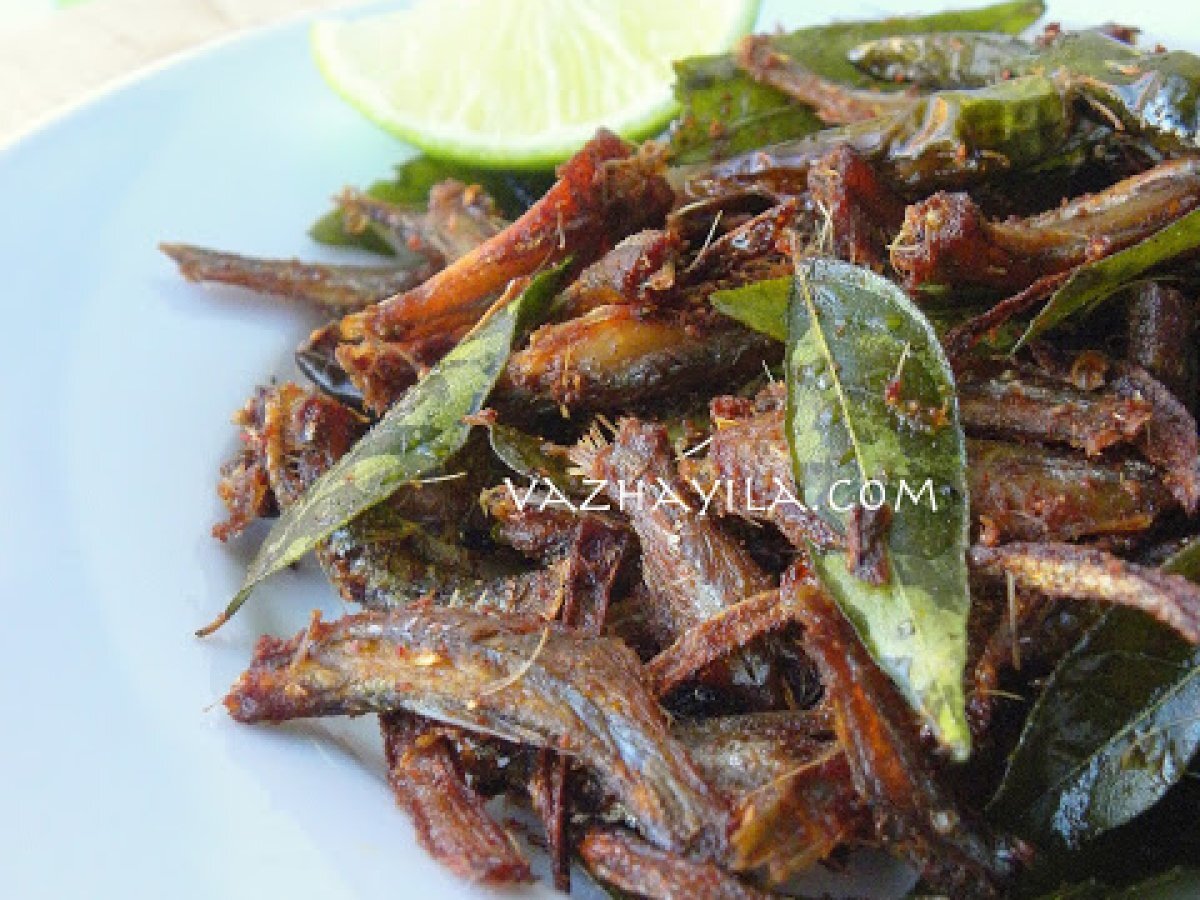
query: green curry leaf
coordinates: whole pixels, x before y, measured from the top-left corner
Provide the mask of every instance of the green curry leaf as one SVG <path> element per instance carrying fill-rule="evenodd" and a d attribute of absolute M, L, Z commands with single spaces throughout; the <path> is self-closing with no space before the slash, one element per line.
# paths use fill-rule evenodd
<path fill-rule="evenodd" d="M 811 111 L 773 88 L 760 85 L 740 71 L 730 55 L 688 58 L 676 63 L 676 97 L 683 111 L 671 133 L 671 147 L 677 162 L 685 164 L 733 154 L 805 135 L 824 127 Z M 846 58 L 850 49 L 866 40 L 890 35 L 948 31 L 994 31 L 1017 34 L 1042 17 L 1045 7 L 1041 0 L 1018 0 L 972 10 L 950 11 L 926 16 L 836 23 L 802 29 L 775 38 L 777 50 L 796 59 L 821 76 L 847 84 L 885 88 L 891 85 L 869 79 Z"/>
<path fill-rule="evenodd" d="M 718 311 L 752 329 L 782 342 L 787 340 L 788 307 L 793 281 L 790 277 L 752 282 L 738 287 L 714 291 L 709 298 L 710 302 Z M 953 302 L 948 302 L 930 292 L 923 297 L 921 309 L 940 337 L 956 326 L 983 311 L 978 303 L 971 303 L 966 291 L 955 291 Z M 1004 346 L 1010 346 L 1015 339 L 1014 334 Z"/>
<path fill-rule="evenodd" d="M 1200 895 L 1200 869 L 1176 867 L 1168 871 L 1122 888 L 1110 887 L 1096 880 L 1065 886 L 1039 896 L 1036 900 L 1180 900 Z"/>
<path fill-rule="evenodd" d="M 567 496 L 586 496 L 588 489 L 573 469 L 566 458 L 546 452 L 546 443 L 543 439 L 506 424 L 496 422 L 488 425 L 488 434 L 491 448 L 497 458 L 516 473 L 532 480 L 545 480 Z"/>
<path fill-rule="evenodd" d="M 919 82 L 932 88 L 977 87 L 1031 73 L 1048 74 L 1082 92 L 1095 107 L 1121 122 L 1124 132 L 1143 135 L 1162 151 L 1195 150 L 1200 144 L 1200 57 L 1183 51 L 1145 53 L 1097 29 L 1064 33 L 1045 47 L 1036 47 L 993 34 L 935 34 L 890 36 L 855 48 L 850 57 L 870 73 Z"/>
<path fill-rule="evenodd" d="M 969 753 L 970 739 L 964 713 L 963 674 L 966 658 L 966 625 L 970 603 L 967 575 L 968 515 L 965 440 L 959 423 L 953 376 L 930 323 L 898 287 L 870 271 L 834 260 L 799 261 L 789 310 L 786 376 L 788 387 L 788 435 L 795 477 L 806 503 L 845 532 L 849 523 L 848 507 L 862 497 L 865 506 L 884 498 L 894 513 L 885 541 L 891 576 L 884 585 L 868 584 L 850 572 L 844 552 L 813 553 L 817 572 L 857 630 L 866 647 L 943 744 L 960 760 Z"/>
<path fill-rule="evenodd" d="M 792 292 L 793 279 L 786 277 L 755 282 L 735 288 L 717 291 L 710 296 L 710 302 L 720 312 L 755 330 L 781 341 L 787 340 L 788 305 Z"/>
<path fill-rule="evenodd" d="M 564 264 L 536 276 L 521 295 L 489 317 L 451 351 L 423 379 L 409 389 L 354 447 L 311 486 L 302 498 L 282 513 L 251 563 L 239 591 L 221 616 L 199 633 L 208 634 L 234 614 L 261 580 L 296 562 L 337 529 L 393 494 L 398 488 L 438 471 L 444 462 L 466 444 L 472 426 L 463 419 L 480 411 L 507 361 L 515 339 L 544 316 L 555 295 Z"/>
<path fill-rule="evenodd" d="M 1081 267 L 1054 294 L 1034 318 L 1016 345 L 1018 349 L 1074 316 L 1087 314 L 1111 296 L 1152 270 L 1200 247 L 1200 210 L 1195 210 L 1131 247 Z"/>
<path fill-rule="evenodd" d="M 1040 843 L 1048 851 L 1066 851 L 1126 822 L 1153 806 L 1184 774 L 1200 743 L 1200 648 L 1189 645 L 1169 629 L 1137 611 L 1121 608 L 1110 610 L 1060 662 L 1030 714 L 989 814 L 997 821 Z M 1163 568 L 1200 581 L 1200 544 L 1198 540 L 1167 562 Z"/>

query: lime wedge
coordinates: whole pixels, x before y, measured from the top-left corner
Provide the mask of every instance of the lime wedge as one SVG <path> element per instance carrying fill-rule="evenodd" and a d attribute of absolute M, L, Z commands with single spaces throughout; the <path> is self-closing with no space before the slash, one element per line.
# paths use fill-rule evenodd
<path fill-rule="evenodd" d="M 384 128 L 433 155 L 478 165 L 522 167 L 547 166 L 568 157 L 602 126 L 631 138 L 645 137 L 663 126 L 674 113 L 672 61 L 686 56 L 722 52 L 753 26 L 760 0 L 418 0 L 407 10 L 346 21 L 320 21 L 312 30 L 313 51 L 323 75 L 346 100 Z"/>

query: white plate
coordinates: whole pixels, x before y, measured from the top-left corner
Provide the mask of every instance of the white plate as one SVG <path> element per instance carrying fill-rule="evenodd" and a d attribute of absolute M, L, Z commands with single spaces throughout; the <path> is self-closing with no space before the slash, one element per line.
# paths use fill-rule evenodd
<path fill-rule="evenodd" d="M 305 237 L 305 229 L 339 187 L 379 178 L 407 151 L 360 119 L 323 85 L 309 59 L 303 21 L 209 49 L 97 99 L 0 152 L 0 292 L 5 324 L 0 383 L 0 680 L 9 698 L 0 756 L 0 888 L 7 897 L 337 898 L 478 897 L 489 892 L 462 885 L 424 857 L 386 788 L 373 728 L 320 723 L 272 729 L 236 726 L 215 703 L 243 666 L 258 633 L 293 633 L 314 605 L 340 611 L 312 568 L 276 577 L 219 635 L 200 643 L 190 633 L 220 608 L 239 582 L 250 544 L 222 547 L 207 535 L 220 510 L 214 494 L 215 471 L 235 446 L 229 417 L 257 383 L 290 371 L 290 352 L 312 325 L 291 309 L 228 290 L 204 290 L 182 283 L 155 243 L 170 238 L 265 255 L 331 257 Z M 1199 36 L 1181 4 L 1053 3 L 1052 14 L 1070 25 L 1136 16 L 1151 36 L 1196 49 Z M 791 4 L 767 3 L 763 25 L 938 8 L 937 3 Z"/>

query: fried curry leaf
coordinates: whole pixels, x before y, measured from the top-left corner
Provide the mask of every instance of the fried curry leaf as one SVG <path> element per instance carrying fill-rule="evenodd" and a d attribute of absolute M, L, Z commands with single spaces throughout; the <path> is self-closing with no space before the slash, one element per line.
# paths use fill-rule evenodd
<path fill-rule="evenodd" d="M 874 76 L 900 81 L 913 81 L 933 89 L 975 88 L 1031 73 L 1053 74 L 1063 72 L 1101 79 L 1118 75 L 1118 68 L 1142 56 L 1137 49 L 1096 29 L 1063 33 L 1046 46 L 1036 46 L 999 34 L 964 34 L 938 33 L 892 36 L 865 43 L 848 54 L 854 63 Z"/>
<path fill-rule="evenodd" d="M 490 445 L 496 457 L 515 472 L 531 480 L 545 480 L 567 496 L 586 496 L 588 489 L 574 472 L 567 459 L 546 452 L 546 442 L 536 436 L 509 425 L 496 422 L 487 426 Z"/>
<path fill-rule="evenodd" d="M 739 287 L 712 292 L 709 299 L 715 309 L 750 328 L 782 342 L 787 340 L 787 310 L 793 282 L 790 277 L 753 282 Z M 922 310 L 940 336 L 956 325 L 981 312 L 979 306 L 966 303 L 967 291 L 961 290 L 956 293 L 954 304 L 928 302 L 922 305 Z M 1005 346 L 1010 346 L 1016 336 L 1012 335 Z"/>
<path fill-rule="evenodd" d="M 1164 873 L 1121 888 L 1113 888 L 1095 880 L 1062 887 L 1041 896 L 1037 900 L 1178 900 L 1182 898 L 1193 897 L 1200 893 L 1200 869 L 1181 867 L 1176 867 Z"/>
<path fill-rule="evenodd" d="M 779 51 L 803 62 L 806 67 L 829 79 L 859 87 L 878 86 L 878 82 L 865 75 L 850 59 L 850 50 L 864 41 L 885 36 L 937 32 L 995 32 L 1018 35 L 1045 14 L 1045 4 L 1039 0 L 1018 0 L 975 9 L 950 10 L 930 15 L 838 23 L 795 31 L 778 37 L 775 42 Z"/>
<path fill-rule="evenodd" d="M 760 85 L 738 69 L 731 55 L 689 58 L 676 63 L 676 98 L 683 110 L 671 134 L 671 148 L 678 163 L 690 163 L 733 154 L 808 134 L 824 126 L 814 113 L 773 88 Z M 863 41 L 891 35 L 947 31 L 994 31 L 1017 34 L 1044 15 L 1044 4 L 1038 0 L 1018 0 L 973 10 L 951 11 L 927 16 L 837 23 L 790 32 L 774 39 L 778 50 L 796 59 L 821 76 L 847 84 L 885 88 L 889 85 L 868 78 L 846 58 L 850 49 Z"/>
<path fill-rule="evenodd" d="M 1016 345 L 1018 349 L 1074 316 L 1085 315 L 1123 288 L 1153 269 L 1200 248 L 1200 210 L 1194 210 L 1132 247 L 1080 267 L 1064 285 L 1055 292 L 1045 306 L 1034 318 Z"/>
<path fill-rule="evenodd" d="M 397 166 L 393 178 L 375 182 L 366 189 L 367 194 L 376 199 L 417 210 L 425 210 L 430 189 L 440 182 L 452 179 L 468 184 L 479 184 L 495 201 L 502 214 L 514 220 L 545 192 L 553 181 L 552 172 L 511 172 L 481 169 L 419 155 Z M 369 230 L 360 233 L 350 232 L 344 228 L 341 210 L 335 208 L 318 219 L 310 228 L 309 235 L 320 243 L 338 246 L 356 246 L 385 255 L 393 254 L 387 244 Z"/>
<path fill-rule="evenodd" d="M 823 124 L 813 111 L 795 102 L 773 87 L 759 84 L 740 70 L 730 55 L 689 58 L 675 62 L 675 98 L 683 110 L 671 127 L 669 143 L 674 161 L 681 164 L 694 163 L 737 154 L 754 148 L 800 137 L 822 128 Z"/>
<path fill-rule="evenodd" d="M 1190 152 L 1200 147 L 1200 57 L 1182 50 L 1140 57 L 1130 66 L 1108 66 L 1104 75 L 1085 87 L 1132 130 L 1144 134 L 1163 150 L 1170 152 L 1182 148 Z"/>
<path fill-rule="evenodd" d="M 787 431 L 796 483 L 803 486 L 803 501 L 843 531 L 849 531 L 852 504 L 887 503 L 894 515 L 883 539 L 890 577 L 883 585 L 870 584 L 851 573 L 845 553 L 814 553 L 817 570 L 871 653 L 940 740 L 959 760 L 969 753 L 970 737 L 965 718 L 962 679 L 966 656 L 966 624 L 970 603 L 967 578 L 968 512 L 965 441 L 959 422 L 953 376 L 930 323 L 898 287 L 868 270 L 833 260 L 807 260 L 799 262 L 790 306 L 787 364 L 788 402 Z"/>
<path fill-rule="evenodd" d="M 989 807 L 989 815 L 1052 851 L 1068 851 L 1149 809 L 1183 776 L 1200 743 L 1200 649 L 1185 642 L 1171 630 L 1135 610 L 1120 608 L 1108 612 L 1058 665 L 1029 716 L 998 793 Z M 1200 544 L 1194 543 L 1167 562 L 1163 568 L 1196 580 L 1200 577 Z"/>
<path fill-rule="evenodd" d="M 1200 537 L 1192 539 L 1183 547 L 1174 554 L 1164 563 L 1164 567 L 1192 581 L 1200 583 Z"/>
<path fill-rule="evenodd" d="M 283 511 L 251 563 L 241 587 L 225 611 L 199 634 L 211 633 L 237 611 L 258 583 L 281 569 L 296 562 L 337 529 L 393 494 L 398 488 L 438 471 L 440 466 L 466 443 L 471 427 L 463 418 L 479 412 L 505 365 L 515 339 L 542 318 L 554 297 L 565 263 L 536 276 L 521 295 L 489 317 L 451 351 L 424 378 L 406 392 L 354 447 L 308 489 L 300 500 Z"/>
<path fill-rule="evenodd" d="M 1200 57 L 1182 51 L 1145 53 L 1096 29 L 1063 34 L 1045 47 L 1034 47 L 996 35 L 958 35 L 936 34 L 894 36 L 856 47 L 849 56 L 870 73 L 919 82 L 930 88 L 977 87 L 1029 73 L 1051 73 L 1083 94 L 1098 108 L 1105 110 L 1130 133 L 1141 134 L 1165 152 L 1196 148 L 1200 139 Z"/>
<path fill-rule="evenodd" d="M 895 35 L 871 40 L 852 48 L 847 57 L 860 69 L 875 78 L 897 82 L 909 82 L 933 89 L 980 87 L 995 81 L 1006 68 L 1010 70 L 1034 54 L 1031 45 L 1003 33 L 965 33 L 941 32 L 906 35 Z"/>
<path fill-rule="evenodd" d="M 751 328 L 781 341 L 787 341 L 787 310 L 792 291 L 793 279 L 785 277 L 754 282 L 740 287 L 713 292 L 709 300 L 717 310 Z"/>

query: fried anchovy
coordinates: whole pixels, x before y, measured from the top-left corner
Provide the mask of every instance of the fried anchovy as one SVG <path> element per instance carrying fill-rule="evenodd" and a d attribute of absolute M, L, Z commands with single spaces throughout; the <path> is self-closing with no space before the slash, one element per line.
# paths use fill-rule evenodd
<path fill-rule="evenodd" d="M 601 132 L 559 170 L 559 179 L 546 195 L 515 222 L 416 287 L 312 333 L 303 354 L 333 347 L 332 355 L 362 395 L 365 406 L 375 410 L 385 409 L 468 331 L 504 290 L 511 290 L 542 267 L 569 257 L 581 266 L 600 254 L 615 240 L 664 215 L 671 202 L 672 191 L 658 173 L 663 164 L 650 149 L 631 156 L 630 147 L 609 132 Z"/>
<path fill-rule="evenodd" d="M 438 262 L 418 257 L 411 265 L 365 266 L 306 263 L 296 260 L 254 258 L 185 244 L 163 243 L 159 248 L 176 262 L 182 275 L 190 281 L 228 284 L 287 299 L 307 302 L 333 313 L 341 315 L 360 310 L 398 292 L 408 290 L 422 283 L 438 269 Z"/>
<path fill-rule="evenodd" d="M 735 809 L 731 866 L 739 871 L 764 869 L 771 883 L 777 885 L 829 855 L 836 847 L 865 840 L 870 834 L 870 820 L 858 798 L 843 750 L 834 738 L 829 711 L 820 707 L 808 710 L 718 717 L 677 724 L 675 732 L 710 782 L 728 795 Z"/>
<path fill-rule="evenodd" d="M 767 895 L 743 882 L 713 863 L 695 862 L 663 851 L 624 831 L 593 829 L 586 834 L 579 847 L 584 863 L 597 879 L 618 889 L 649 900 L 765 900 Z"/>
<path fill-rule="evenodd" d="M 585 634 L 597 636 L 602 632 L 614 588 L 632 542 L 631 536 L 625 528 L 595 515 L 583 515 L 578 518 L 568 550 L 561 618 L 564 624 Z"/>
<path fill-rule="evenodd" d="M 1161 383 L 1192 413 L 1196 411 L 1197 389 L 1200 367 L 1196 349 L 1197 327 L 1197 303 L 1177 289 L 1158 282 L 1149 282 L 1131 289 L 1129 306 L 1128 357 L 1131 364 L 1142 367 Z"/>
<path fill-rule="evenodd" d="M 991 544 L 1017 540 L 1073 540 L 1104 535 L 1132 534 L 1145 531 L 1165 512 L 1175 505 L 1153 468 L 1137 461 L 1119 462 L 1090 461 L 1030 445 L 975 439 L 968 441 L 968 473 L 972 512 L 979 525 L 982 542 Z"/>
<path fill-rule="evenodd" d="M 549 749 L 542 749 L 538 751 L 533 773 L 528 784 L 528 792 L 533 810 L 541 820 L 546 838 L 546 849 L 550 857 L 552 883 L 556 890 L 569 894 L 571 889 L 570 856 L 571 849 L 567 825 L 569 797 L 570 758 Z"/>
<path fill-rule="evenodd" d="M 989 333 L 999 328 L 1014 318 L 1030 310 L 1040 302 L 1047 299 L 1079 269 L 1071 269 L 1042 277 L 1011 296 L 1006 298 L 985 311 L 950 329 L 942 339 L 943 346 L 952 365 L 961 368 L 970 351 Z"/>
<path fill-rule="evenodd" d="M 1122 462 L 1087 460 L 1033 445 L 972 438 L 968 443 L 970 491 L 973 516 L 988 543 L 1016 540 L 1072 540 L 1090 536 L 1143 532 L 1175 504 L 1152 467 L 1134 460 Z M 771 522 L 798 548 L 810 543 L 828 547 L 844 546 L 845 540 L 815 513 L 792 501 L 797 495 L 783 428 L 782 386 L 772 386 L 760 393 L 755 403 L 742 398 L 716 398 L 711 409 L 717 425 L 706 458 L 681 460 L 681 471 L 700 495 L 711 497 L 710 510 Z M 728 485 L 735 485 L 731 504 Z"/>
<path fill-rule="evenodd" d="M 439 608 L 408 608 L 385 613 L 367 612 L 326 624 L 316 617 L 310 627 L 289 641 L 261 638 L 250 668 L 239 678 L 224 701 L 229 713 L 240 722 L 275 721 L 307 717 L 405 710 L 518 743 L 555 749 L 591 766 L 628 809 L 647 838 L 670 851 L 721 856 L 728 812 L 669 733 L 664 715 L 642 679 L 640 662 L 621 641 L 586 637 L 537 618 Z"/>
<path fill-rule="evenodd" d="M 645 230 L 629 236 L 593 264 L 584 269 L 566 289 L 557 316 L 564 320 L 574 318 L 602 306 L 645 301 L 674 287 L 677 259 L 682 247 L 678 236 L 669 231 Z"/>
<path fill-rule="evenodd" d="M 811 201 L 827 219 L 834 256 L 850 262 L 881 269 L 887 261 L 887 249 L 904 218 L 905 204 L 881 179 L 875 169 L 863 156 L 847 146 L 840 146 L 814 164 L 807 174 L 807 182 Z M 819 232 L 818 240 L 825 235 Z"/>
<path fill-rule="evenodd" d="M 1127 606 L 1141 610 L 1173 629 L 1191 643 L 1200 643 L 1200 587 L 1184 577 L 1128 562 L 1098 549 L 1063 543 L 1017 543 L 993 547 L 976 546 L 971 549 L 970 561 L 979 571 L 994 576 L 1011 576 L 1019 587 L 1056 598 L 1095 601 Z"/>
<path fill-rule="evenodd" d="M 1150 403 L 1152 414 L 1142 435 L 1141 448 L 1146 458 L 1162 468 L 1165 473 L 1164 482 L 1187 514 L 1194 514 L 1200 504 L 1200 439 L 1196 420 L 1182 403 L 1166 388 L 1142 368 L 1134 366 L 1124 366 L 1114 383 L 1116 388 L 1132 398 Z"/>
<path fill-rule="evenodd" d="M 795 618 L 795 612 L 780 596 L 777 589 L 760 593 L 741 601 L 688 630 L 647 664 L 646 674 L 657 695 L 664 696 L 714 662 L 729 656 L 758 638 L 782 627 Z"/>
<path fill-rule="evenodd" d="M 628 531 L 591 514 L 578 517 L 567 554 L 560 619 L 564 625 L 588 636 L 598 637 L 602 632 L 613 588 L 630 542 Z M 569 892 L 571 883 L 569 853 L 566 830 L 567 809 L 571 778 L 569 758 L 551 749 L 543 749 L 539 755 L 540 778 L 532 791 L 546 831 L 551 858 L 554 885 L 559 891 Z"/>
<path fill-rule="evenodd" d="M 238 455 L 222 467 L 218 492 L 229 514 L 226 520 L 213 528 L 213 535 L 224 541 L 244 530 L 255 519 L 273 515 L 296 500 L 306 488 L 352 446 L 365 430 L 364 422 L 349 409 L 326 397 L 287 382 L 271 388 L 260 388 L 233 418 L 240 430 L 241 446 Z"/>
<path fill-rule="evenodd" d="M 1143 532 L 1175 504 L 1153 468 L 1138 461 L 1087 460 L 1034 445 L 973 438 L 968 441 L 971 511 L 988 543 L 1016 540 L 1072 540 L 1092 536 Z M 711 510 L 773 522 L 797 548 L 809 542 L 830 547 L 844 546 L 844 540 L 816 514 L 789 500 L 797 495 L 783 428 L 782 390 L 775 386 L 762 391 L 754 404 L 743 398 L 718 398 L 713 401 L 713 420 L 718 423 L 706 458 L 681 460 L 681 470 L 700 494 L 712 497 Z M 722 485 L 736 485 L 732 505 Z"/>
<path fill-rule="evenodd" d="M 968 186 L 989 175 L 1018 170 L 1040 162 L 1062 147 L 1072 134 L 1073 119 L 1068 96 L 1048 78 L 1033 76 L 995 84 L 976 91 L 946 91 L 915 98 L 901 111 L 745 152 L 715 163 L 698 165 L 676 173 L 686 197 L 693 199 L 752 190 L 778 196 L 798 196 L 804 194 L 808 170 L 833 149 L 846 145 L 870 161 L 889 184 L 909 191 Z"/>
<path fill-rule="evenodd" d="M 598 437 L 583 440 L 573 451 L 573 459 L 590 477 L 603 481 L 610 501 L 624 508 L 641 545 L 644 581 L 668 607 L 678 636 L 741 601 L 773 587 L 771 578 L 760 568 L 736 540 L 721 531 L 714 520 L 700 515 L 696 499 L 677 472 L 666 430 L 657 424 L 629 418 L 622 420 L 611 444 Z"/>
<path fill-rule="evenodd" d="M 370 228 L 400 256 L 421 254 L 439 257 L 447 263 L 455 261 L 500 232 L 508 223 L 497 214 L 493 200 L 477 185 L 466 185 L 452 179 L 435 184 L 430 191 L 426 211 L 416 211 L 398 206 L 357 191 L 347 190 L 338 197 L 337 204 L 343 215 L 343 226 L 349 233 L 360 233 Z"/>
<path fill-rule="evenodd" d="M 944 285 L 975 284 L 1004 289 L 1022 288 L 1036 280 L 1109 255 L 1137 243 L 1200 205 L 1200 159 L 1176 159 L 1124 180 L 1100 192 L 1075 199 L 1065 205 L 1029 218 L 998 221 L 988 220 L 967 193 L 938 193 L 908 208 L 902 229 L 892 246 L 891 261 L 910 289 L 929 283 Z"/>
<path fill-rule="evenodd" d="M 412 819 L 418 842 L 431 856 L 458 876 L 467 880 L 498 884 L 527 882 L 532 880 L 528 863 L 509 833 L 487 813 L 484 798 L 470 786 L 451 741 L 435 724 L 406 712 L 382 714 L 380 721 L 388 769 L 388 779 L 398 803 L 406 810 Z"/>
<path fill-rule="evenodd" d="M 824 705 L 806 709 L 739 714 L 677 721 L 673 726 L 673 733 L 683 744 L 710 784 L 732 798 L 749 795 L 804 763 L 822 754 L 825 748 L 834 741 L 832 714 Z"/>
<path fill-rule="evenodd" d="M 360 416 L 330 398 L 291 382 L 284 382 L 275 386 L 257 389 L 254 395 L 234 417 L 233 422 L 240 427 L 241 450 L 238 459 L 252 459 L 264 470 L 272 495 L 272 505 L 282 509 L 290 506 L 364 434 L 367 426 Z"/>
<path fill-rule="evenodd" d="M 635 231 L 641 224 L 661 218 L 672 201 L 670 189 L 657 173 L 662 164 L 654 157 L 631 154 L 631 147 L 611 133 L 601 132 L 559 170 L 558 182 L 516 222 L 463 256 L 417 288 L 342 321 L 338 330 L 342 339 L 406 340 L 467 327 L 483 312 L 492 297 L 514 278 L 530 275 L 541 267 L 573 255 L 579 263 L 601 252 L 605 243 Z"/>
<path fill-rule="evenodd" d="M 891 576 L 887 547 L 887 541 L 892 518 L 892 507 L 886 503 L 877 508 L 868 508 L 856 502 L 851 509 L 847 526 L 847 551 L 846 566 L 855 576 L 866 583 L 879 586 L 888 584 Z"/>
<path fill-rule="evenodd" d="M 830 711 L 818 706 L 813 709 L 720 716 L 676 722 L 672 729 L 710 783 L 724 794 L 734 809 L 729 867 L 737 871 L 757 872 L 775 887 L 844 846 L 871 841 L 871 823 L 855 789 L 844 754 L 833 733 Z"/>
<path fill-rule="evenodd" d="M 843 124 L 865 120 L 907 109 L 915 98 L 904 93 L 852 88 L 824 78 L 775 48 L 773 37 L 767 33 L 742 37 L 735 49 L 735 58 L 738 66 L 757 82 L 767 85 L 814 109 L 821 120 L 829 124 Z"/>
<path fill-rule="evenodd" d="M 567 576 L 565 561 L 527 572 L 501 557 L 488 557 L 470 553 L 461 546 L 429 534 L 427 528 L 414 523 L 393 507 L 381 506 L 333 533 L 325 544 L 317 548 L 317 557 L 334 587 L 344 599 L 368 609 L 387 610 L 426 600 L 447 606 L 501 611 L 553 619 L 562 603 L 564 582 Z"/>
<path fill-rule="evenodd" d="M 550 567 L 525 573 L 501 556 L 473 554 L 449 539 L 469 513 L 486 472 L 464 460 L 463 479 L 402 487 L 392 498 L 332 533 L 315 553 L 329 580 L 345 600 L 368 608 L 387 609 L 427 598 L 443 603 L 469 604 L 551 618 L 560 607 L 568 574 L 566 562 L 555 559 Z M 231 515 L 213 531 L 223 541 L 240 531 L 255 518 L 271 516 L 295 502 L 362 434 L 366 425 L 359 416 L 327 396 L 289 383 L 259 391 L 235 419 L 242 426 L 242 447 L 238 456 L 223 468 L 219 491 Z"/>
<path fill-rule="evenodd" d="M 829 856 L 837 847 L 861 841 L 869 831 L 869 821 L 854 785 L 846 754 L 836 742 L 829 742 L 817 753 L 745 796 L 735 809 L 736 828 L 730 838 L 733 851 L 732 867 L 741 872 L 764 868 L 771 885 L 780 885 Z"/>
<path fill-rule="evenodd" d="M 959 379 L 959 405 L 963 424 L 968 434 L 1022 438 L 1048 443 L 1061 443 L 1082 449 L 1089 455 L 1095 455 L 1114 445 L 1135 440 L 1152 416 L 1152 407 L 1146 400 L 1120 389 L 1082 390 L 1047 375 L 1034 366 L 1006 360 L 995 360 L 978 366 Z"/>
<path fill-rule="evenodd" d="M 739 383 L 761 374 L 763 363 L 779 359 L 779 345 L 768 337 L 743 328 L 710 308 L 648 309 L 634 304 L 600 307 L 579 318 L 544 326 L 533 334 L 527 347 L 513 355 L 492 399 L 497 408 L 527 415 L 532 410 L 550 411 L 561 408 L 580 412 L 649 407 L 668 401 L 676 402 L 717 380 Z"/>
<path fill-rule="evenodd" d="M 715 520 L 702 514 L 697 500 L 678 473 L 665 429 L 660 425 L 629 418 L 621 420 L 611 444 L 593 432 L 572 449 L 572 458 L 588 476 L 603 481 L 609 501 L 626 513 L 640 545 L 643 583 L 649 588 L 648 601 L 657 609 L 651 616 L 664 623 L 672 641 L 743 600 L 773 588 L 773 581 L 738 541 L 722 530 Z M 749 703 L 773 702 L 777 684 L 777 669 L 757 650 L 747 649 L 706 672 L 719 687 L 742 694 Z"/>
<path fill-rule="evenodd" d="M 810 231 L 814 228 L 812 210 L 801 206 L 795 198 L 786 198 L 781 202 L 727 231 L 715 240 L 706 243 L 680 275 L 680 280 L 687 285 L 704 284 L 709 292 L 713 284 L 727 281 L 736 273 L 765 258 L 789 258 L 792 251 L 793 228 Z"/>
<path fill-rule="evenodd" d="M 475 185 L 467 186 L 449 179 L 432 187 L 426 212 L 403 208 L 355 191 L 345 191 L 338 200 L 344 227 L 352 231 L 373 230 L 402 258 L 430 259 L 432 267 L 429 274 L 460 258 L 501 231 L 507 224 L 495 214 L 493 201 Z M 408 385 L 452 347 L 460 335 L 459 330 L 409 341 L 373 343 L 368 349 L 353 343 L 341 347 L 338 327 L 327 327 L 316 331 L 296 353 L 297 365 L 322 391 L 356 408 L 364 406 L 364 389 L 371 408 L 382 409 L 390 405 Z M 376 298 L 378 302 L 402 289 Z M 415 287 L 420 281 L 403 288 Z"/>
<path fill-rule="evenodd" d="M 330 372 L 343 374 L 349 381 L 363 406 L 377 412 L 388 409 L 421 377 L 464 336 L 465 329 L 453 329 L 437 334 L 410 340 L 390 341 L 371 340 L 355 343 L 338 343 L 334 334 L 327 328 L 315 331 L 297 353 L 297 363 L 311 362 L 304 366 L 306 373 L 312 370 L 311 361 L 318 358 Z"/>
<path fill-rule="evenodd" d="M 818 592 L 804 601 L 800 613 L 805 629 L 805 647 L 819 667 L 834 716 L 834 729 L 845 754 L 857 791 L 874 818 L 877 834 L 918 866 L 929 885 L 957 897 L 997 897 L 1006 883 L 1012 879 L 1026 851 L 1021 844 L 995 836 L 980 824 L 968 820 L 939 781 L 929 760 L 923 755 L 914 722 L 887 677 L 873 664 L 851 625 L 828 596 Z M 782 590 L 792 590 L 792 584 L 786 580 Z"/>
<path fill-rule="evenodd" d="M 794 477 L 784 432 L 784 408 L 786 396 L 782 382 L 762 390 L 753 402 L 740 397 L 716 397 L 710 405 L 711 418 L 716 425 L 705 459 L 686 458 L 680 462 L 681 471 L 701 496 L 710 497 L 714 510 L 724 515 L 734 515 L 769 521 L 796 547 L 805 547 L 809 542 L 825 549 L 842 546 L 844 539 L 815 512 L 796 501 Z"/>
<path fill-rule="evenodd" d="M 515 549 L 528 558 L 544 565 L 562 557 L 573 540 L 578 514 L 565 506 L 552 504 L 553 496 L 545 491 L 526 495 L 523 488 L 516 487 L 511 492 L 506 485 L 484 491 L 480 498 L 480 504 L 495 524 L 493 533 L 497 540 Z"/>

